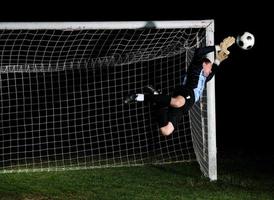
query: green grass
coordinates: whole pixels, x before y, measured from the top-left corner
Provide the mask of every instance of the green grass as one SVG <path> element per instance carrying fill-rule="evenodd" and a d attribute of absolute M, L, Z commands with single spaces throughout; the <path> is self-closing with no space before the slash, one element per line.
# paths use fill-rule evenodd
<path fill-rule="evenodd" d="M 254 160 L 236 161 L 231 160 L 218 160 L 218 181 L 212 183 L 202 176 L 197 163 L 192 163 L 176 164 L 161 166 L 151 166 L 123 168 L 113 168 L 56 172 L 47 172 L 0 174 L 0 199 L 7 200 L 20 200 L 18 199 L 31 200 L 61 199 L 68 200 L 85 199 L 112 200 L 137 200 L 141 199 L 156 200 L 180 200 L 186 200 L 190 199 L 201 200 L 233 200 L 237 199 L 244 200 L 251 200 L 255 199 L 262 200 L 274 200 L 274 178 L 273 167 L 269 164 Z M 255 162 L 261 162 L 261 165 L 255 164 Z"/>

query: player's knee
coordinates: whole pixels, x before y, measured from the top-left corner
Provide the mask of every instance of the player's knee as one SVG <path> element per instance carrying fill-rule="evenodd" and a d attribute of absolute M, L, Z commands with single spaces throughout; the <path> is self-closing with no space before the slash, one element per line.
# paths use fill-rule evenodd
<path fill-rule="evenodd" d="M 167 122 L 169 123 L 165 126 L 160 128 L 160 130 L 162 134 L 162 135 L 167 136 L 169 136 L 174 131 L 174 127 L 172 123 L 171 122 Z"/>
<path fill-rule="evenodd" d="M 182 107 L 185 103 L 185 98 L 182 96 L 178 96 L 174 98 L 172 98 L 171 105 L 176 108 Z"/>

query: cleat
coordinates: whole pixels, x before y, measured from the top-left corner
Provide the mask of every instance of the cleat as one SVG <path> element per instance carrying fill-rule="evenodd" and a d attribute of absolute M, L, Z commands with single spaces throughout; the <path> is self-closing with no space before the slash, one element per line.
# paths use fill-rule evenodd
<path fill-rule="evenodd" d="M 136 94 L 132 94 L 132 95 L 127 96 L 124 102 L 125 104 L 129 104 L 137 102 L 136 99 L 137 95 Z"/>
<path fill-rule="evenodd" d="M 156 95 L 160 94 L 160 91 L 159 91 L 155 89 L 150 85 L 149 85 L 145 87 L 144 90 L 145 92 L 151 94 Z"/>

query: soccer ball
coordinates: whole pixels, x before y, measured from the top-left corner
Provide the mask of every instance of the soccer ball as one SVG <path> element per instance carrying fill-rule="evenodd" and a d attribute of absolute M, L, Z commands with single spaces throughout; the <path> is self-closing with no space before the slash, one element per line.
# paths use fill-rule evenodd
<path fill-rule="evenodd" d="M 254 35 L 248 32 L 244 32 L 242 35 L 238 35 L 237 38 L 236 43 L 237 41 L 237 44 L 240 48 L 244 50 L 248 50 L 250 49 L 254 46 L 255 40 L 255 39 Z"/>

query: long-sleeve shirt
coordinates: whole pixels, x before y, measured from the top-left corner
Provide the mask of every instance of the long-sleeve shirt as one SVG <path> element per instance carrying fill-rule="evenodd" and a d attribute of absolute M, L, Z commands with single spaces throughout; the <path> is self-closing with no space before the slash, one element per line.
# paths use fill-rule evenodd
<path fill-rule="evenodd" d="M 215 74 L 218 68 L 218 62 L 213 62 L 212 65 L 212 71 L 206 78 L 203 73 L 203 62 L 205 58 L 207 58 L 208 53 L 212 52 L 216 52 L 216 48 L 219 48 L 216 46 L 208 46 L 204 47 L 198 48 L 195 51 L 193 58 L 188 68 L 188 70 L 183 83 L 184 87 L 193 90 L 195 97 L 195 102 L 198 101 L 204 89 L 205 85 L 206 82 L 212 79 L 212 78 Z"/>

